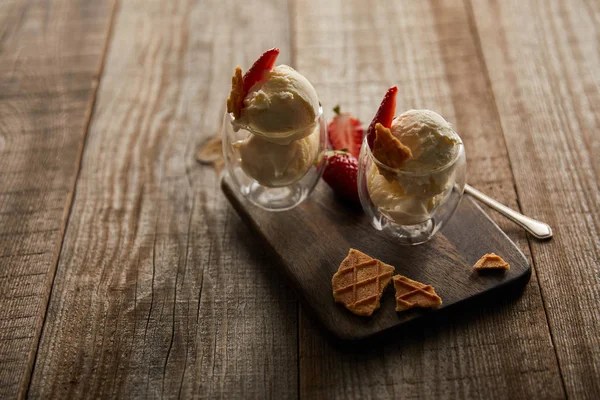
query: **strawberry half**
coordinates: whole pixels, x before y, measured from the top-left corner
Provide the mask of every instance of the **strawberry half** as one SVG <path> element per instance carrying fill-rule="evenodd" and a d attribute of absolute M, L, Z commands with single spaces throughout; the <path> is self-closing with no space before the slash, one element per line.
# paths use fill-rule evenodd
<path fill-rule="evenodd" d="M 271 70 L 274 66 L 280 51 L 278 48 L 273 48 L 264 52 L 248 71 L 243 75 L 243 95 L 246 96 L 254 84 L 264 79 L 264 75 Z"/>
<path fill-rule="evenodd" d="M 351 203 L 358 204 L 360 203 L 357 184 L 358 162 L 356 158 L 351 153 L 335 151 L 327 160 L 327 165 L 322 176 L 325 181 L 341 199 L 349 201 Z"/>
<path fill-rule="evenodd" d="M 328 135 L 330 143 L 334 150 L 340 150 L 345 149 L 352 155 L 358 159 L 360 151 L 364 130 L 360 121 L 355 117 L 348 113 L 341 113 L 339 105 L 333 109 L 336 114 L 328 126 Z"/>
<path fill-rule="evenodd" d="M 380 122 L 385 128 L 390 128 L 395 114 L 396 102 L 396 96 L 399 89 L 395 86 L 388 89 L 374 118 L 369 126 L 367 133 L 367 138 L 369 146 L 372 150 L 376 134 L 375 129 L 375 125 Z"/>

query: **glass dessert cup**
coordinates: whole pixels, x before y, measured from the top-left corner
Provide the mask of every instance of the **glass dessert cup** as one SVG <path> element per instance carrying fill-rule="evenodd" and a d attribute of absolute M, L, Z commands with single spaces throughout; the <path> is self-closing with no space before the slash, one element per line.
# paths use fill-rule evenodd
<path fill-rule="evenodd" d="M 223 146 L 223 152 L 228 172 L 238 191 L 253 204 L 269 211 L 282 211 L 294 208 L 308 197 L 320 179 L 326 164 L 325 153 L 327 146 L 327 129 L 322 107 L 319 107 L 318 117 L 310 126 L 280 135 L 276 139 L 244 126 L 234 124 L 234 117 L 229 113 L 225 113 L 221 131 Z"/>
<path fill-rule="evenodd" d="M 391 234 L 402 244 L 415 245 L 427 242 L 448 222 L 460 203 L 466 182 L 466 158 L 463 144 L 460 142 L 456 158 L 446 165 L 434 171 L 422 174 L 413 172 L 392 169 L 381 163 L 374 157 L 365 137 L 363 141 L 359 158 L 358 181 L 358 192 L 363 209 L 374 228 Z M 382 170 L 388 180 L 378 171 Z"/>

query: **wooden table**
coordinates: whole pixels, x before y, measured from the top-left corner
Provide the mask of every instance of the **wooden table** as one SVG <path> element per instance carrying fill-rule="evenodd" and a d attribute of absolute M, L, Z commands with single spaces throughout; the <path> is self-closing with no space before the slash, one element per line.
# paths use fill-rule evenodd
<path fill-rule="evenodd" d="M 592 0 L 335 1 L 217 0 L 2 0 L 0 10 L 0 398 L 106 398 L 110 397 L 291 398 L 600 398 L 600 2 Z M 462 135 L 467 150 L 470 183 L 508 205 L 551 224 L 556 235 L 551 242 L 538 242 L 496 213 L 489 213 L 529 257 L 535 271 L 522 296 L 500 297 L 462 308 L 435 323 L 419 325 L 371 346 L 341 346 L 327 338 L 304 312 L 278 271 L 277 263 L 234 213 L 220 191 L 217 173 L 195 162 L 197 145 L 218 130 L 234 65 L 248 66 L 262 50 L 276 45 L 281 49 L 280 61 L 294 66 L 312 81 L 328 111 L 337 103 L 368 122 L 387 86 L 399 85 L 399 108 L 433 108 L 448 118 Z"/>

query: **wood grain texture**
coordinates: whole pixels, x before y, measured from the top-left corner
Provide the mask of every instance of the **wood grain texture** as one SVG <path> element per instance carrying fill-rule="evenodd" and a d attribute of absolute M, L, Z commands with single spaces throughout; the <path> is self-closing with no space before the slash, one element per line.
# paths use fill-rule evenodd
<path fill-rule="evenodd" d="M 328 111 L 336 102 L 368 123 L 386 89 L 396 83 L 400 88 L 398 110 L 413 108 L 430 108 L 438 111 L 453 123 L 465 142 L 470 183 L 511 207 L 519 208 L 501 126 L 494 103 L 494 96 L 489 87 L 468 10 L 462 3 L 454 1 L 399 1 L 395 2 L 333 1 L 324 5 L 308 0 L 297 0 L 295 4 L 295 28 L 296 67 L 313 82 Z M 564 394 L 537 281 L 532 279 L 523 296 L 517 299 L 500 298 L 479 304 L 455 314 L 444 324 L 423 325 L 399 336 L 394 340 L 363 349 L 347 350 L 326 339 L 310 320 L 302 316 L 300 328 L 300 379 L 301 397 L 312 398 L 534 398 L 563 398 Z M 495 221 L 529 254 L 526 237 L 519 229 L 498 215 L 491 214 Z"/>
<path fill-rule="evenodd" d="M 42 327 L 73 192 L 86 130 L 110 23 L 113 1 L 77 1 L 63 0 L 39 1 L 20 0 L 0 2 L 0 398 L 13 398 L 24 394 L 28 385 Z"/>
<path fill-rule="evenodd" d="M 290 211 L 279 213 L 268 212 L 253 205 L 239 193 L 230 176 L 223 179 L 222 188 L 235 209 L 276 254 L 281 261 L 281 267 L 299 296 L 324 327 L 338 338 L 349 340 L 365 339 L 395 328 L 399 329 L 409 322 L 444 312 L 449 307 L 457 307 L 488 293 L 497 297 L 510 286 L 520 289 L 529 281 L 531 270 L 525 257 L 503 232 L 491 221 L 471 199 L 465 199 L 459 206 L 454 216 L 432 240 L 419 246 L 400 246 L 388 233 L 375 231 L 365 213 L 346 209 L 334 197 L 327 185 L 321 182 L 307 201 Z M 380 308 L 369 318 L 354 315 L 333 301 L 331 280 L 350 248 L 355 248 L 396 268 L 393 274 L 399 274 L 434 287 L 436 292 L 443 300 L 443 304 L 434 310 L 413 310 L 396 314 L 392 284 L 383 294 Z M 512 266 L 508 272 L 482 275 L 473 270 L 473 265 L 485 254 L 490 252 L 498 253 Z"/>
<path fill-rule="evenodd" d="M 282 49 L 282 62 L 289 61 L 286 5 L 276 1 L 250 1 L 240 8 L 237 1 L 120 1 L 75 195 L 74 205 L 65 238 L 29 395 L 35 398 L 106 398 L 111 397 L 162 398 L 297 398 L 297 302 L 279 278 L 270 257 L 230 209 L 219 190 L 217 177 L 212 169 L 195 162 L 196 146 L 218 129 L 236 62 L 247 68 L 264 49 L 278 44 Z"/>
<path fill-rule="evenodd" d="M 600 160 L 597 153 L 600 146 L 600 94 L 598 18 L 600 14 L 597 2 L 527 1 L 487 2 L 474 0 L 472 6 L 492 87 L 495 94 L 502 127 L 507 140 L 521 206 L 526 213 L 546 221 L 554 228 L 555 238 L 551 243 L 532 243 L 532 249 L 567 395 L 572 398 L 598 398 L 600 394 L 600 312 L 598 306 L 600 299 Z"/>

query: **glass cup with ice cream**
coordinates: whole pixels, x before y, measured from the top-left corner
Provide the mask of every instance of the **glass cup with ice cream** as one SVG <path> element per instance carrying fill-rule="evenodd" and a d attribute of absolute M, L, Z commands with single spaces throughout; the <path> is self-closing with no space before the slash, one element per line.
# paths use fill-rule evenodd
<path fill-rule="evenodd" d="M 222 128 L 223 150 L 228 171 L 238 189 L 250 202 L 267 210 L 278 211 L 290 209 L 301 203 L 311 193 L 321 176 L 325 166 L 324 153 L 327 143 L 327 131 L 322 109 L 315 89 L 305 77 L 287 65 L 274 65 L 280 50 L 272 48 L 263 54 L 243 76 L 239 66 L 232 77 L 232 89 L 227 102 L 227 111 L 224 117 Z"/>
<path fill-rule="evenodd" d="M 359 159 L 358 188 L 361 203 L 372 225 L 378 230 L 389 232 L 404 244 L 419 244 L 428 241 L 450 219 L 461 200 L 466 182 L 466 158 L 462 140 L 449 123 L 440 115 L 430 110 L 410 110 L 394 118 L 397 87 L 392 87 L 388 91 L 364 139 Z"/>

